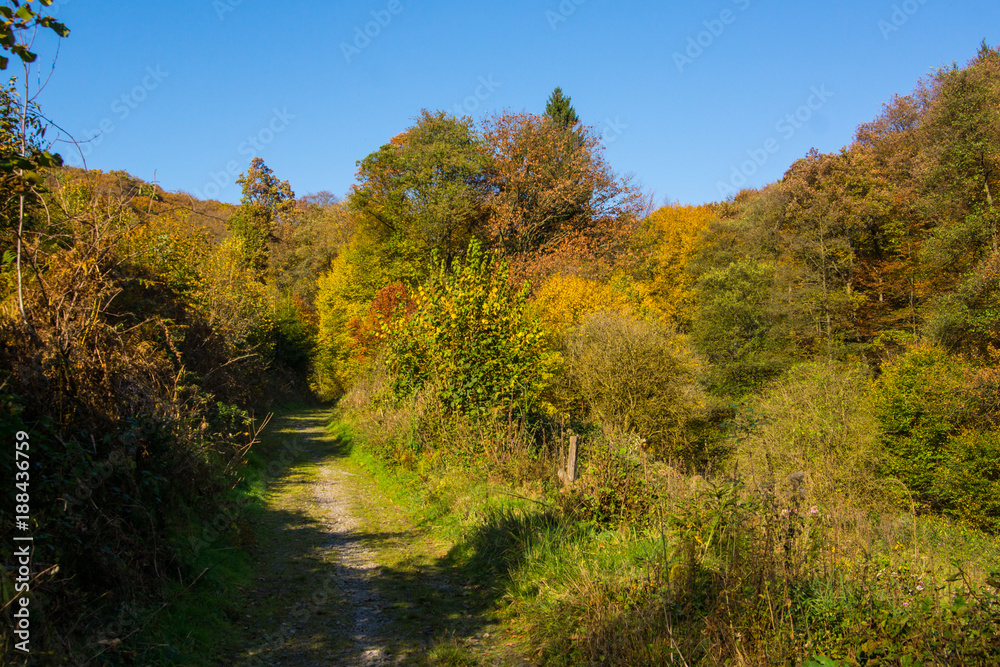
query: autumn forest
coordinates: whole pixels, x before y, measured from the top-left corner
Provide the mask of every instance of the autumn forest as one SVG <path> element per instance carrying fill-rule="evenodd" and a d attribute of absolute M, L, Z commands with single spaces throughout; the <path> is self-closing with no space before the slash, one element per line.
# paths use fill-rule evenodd
<path fill-rule="evenodd" d="M 230 601 L 183 613 L 237 635 L 238 590 L 250 585 L 269 486 L 291 462 L 277 455 L 269 420 L 305 406 L 321 406 L 338 438 L 379 482 L 404 488 L 420 524 L 450 545 L 444 564 L 475 584 L 519 651 L 535 664 L 834 665 L 989 665 L 1000 658 L 1000 52 L 984 41 L 972 62 L 939 69 L 894 98 L 837 153 L 810 152 L 789 165 L 781 180 L 704 205 L 662 204 L 607 162 L 599 133 L 581 122 L 568 92 L 557 88 L 533 110 L 496 112 L 479 119 L 420 109 L 408 128 L 357 162 L 356 182 L 345 196 L 297 193 L 258 156 L 244 167 L 239 206 L 168 191 L 125 173 L 68 167 L 46 141 L 47 118 L 12 78 L 0 92 L 0 468 L 6 495 L 0 507 L 3 664 L 20 664 L 17 605 L 31 609 L 31 664 L 230 664 L 232 652 L 170 629 L 171 608 L 202 594 Z M 3 7 L 5 67 L 33 57 L 15 38 L 18 28 L 67 29 L 21 2 L 16 14 Z M 429 641 L 419 664 L 508 664 L 459 642 L 455 634 Z M 30 574 L 19 579 L 17 534 L 33 535 Z M 30 442 L 30 459 L 15 455 L 14 442 Z"/>

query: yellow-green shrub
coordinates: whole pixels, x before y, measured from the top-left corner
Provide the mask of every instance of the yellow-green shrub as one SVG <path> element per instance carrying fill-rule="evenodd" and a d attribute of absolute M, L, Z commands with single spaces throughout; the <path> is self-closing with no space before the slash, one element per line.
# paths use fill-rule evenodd
<path fill-rule="evenodd" d="M 751 402 L 750 434 L 738 446 L 739 467 L 755 485 L 780 482 L 796 471 L 806 472 L 806 489 L 810 496 L 823 501 L 836 494 L 870 496 L 876 489 L 881 448 L 878 439 L 878 427 L 869 403 L 858 398 L 864 396 L 868 382 L 863 366 L 816 362 L 797 365 L 784 377 Z"/>
<path fill-rule="evenodd" d="M 691 431 L 691 427 L 706 416 L 705 396 L 695 381 L 699 363 L 682 337 L 657 324 L 640 320 L 622 312 L 607 311 L 586 315 L 581 325 L 568 335 L 567 346 L 568 373 L 578 387 L 592 414 L 599 420 L 626 430 L 633 430 L 646 440 L 648 448 L 662 456 L 679 458 L 690 464 L 703 463 L 709 455 L 705 442 Z"/>
<path fill-rule="evenodd" d="M 473 240 L 462 264 L 449 273 L 443 263 L 415 296 L 415 310 L 411 318 L 386 325 L 386 358 L 394 379 L 394 388 L 398 396 L 410 395 L 426 386 L 433 386 L 446 409 L 463 412 L 494 408 L 507 410 L 515 406 L 527 412 L 538 407 L 538 398 L 551 377 L 555 358 L 545 345 L 541 329 L 526 314 L 526 289 L 516 291 L 510 283 L 506 264 L 496 260 Z"/>

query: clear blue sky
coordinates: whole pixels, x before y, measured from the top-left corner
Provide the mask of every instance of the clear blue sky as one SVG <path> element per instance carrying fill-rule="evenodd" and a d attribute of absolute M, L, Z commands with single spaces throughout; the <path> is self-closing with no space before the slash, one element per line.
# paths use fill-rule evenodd
<path fill-rule="evenodd" d="M 837 2 L 766 2 L 759 0 L 688 2 L 585 0 L 516 0 L 500 3 L 417 0 L 312 1 L 210 0 L 132 1 L 56 0 L 55 13 L 73 32 L 61 44 L 56 69 L 39 102 L 47 115 L 80 140 L 104 130 L 87 148 L 87 165 L 104 170 L 121 169 L 170 189 L 236 203 L 240 193 L 226 167 L 241 172 L 257 154 L 300 195 L 325 190 L 341 195 L 349 191 L 358 161 L 410 125 L 422 109 L 460 110 L 478 119 L 500 109 L 541 113 L 551 89 L 561 85 L 583 120 L 605 134 L 608 161 L 617 173 L 630 174 L 657 198 L 692 203 L 719 200 L 733 185 L 759 186 L 780 178 L 788 165 L 814 147 L 825 153 L 849 144 L 856 126 L 875 117 L 894 93 L 907 93 L 932 68 L 970 60 L 984 37 L 992 46 L 1000 42 L 1000 2 L 989 0 L 949 3 L 939 0 L 844 0 Z M 51 39 L 39 47 L 40 63 L 51 62 Z M 73 149 L 58 148 L 70 164 L 80 164 Z"/>

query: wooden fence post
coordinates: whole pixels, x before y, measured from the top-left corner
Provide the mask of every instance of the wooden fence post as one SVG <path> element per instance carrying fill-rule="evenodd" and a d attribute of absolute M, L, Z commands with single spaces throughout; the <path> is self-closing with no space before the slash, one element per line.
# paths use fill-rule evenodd
<path fill-rule="evenodd" d="M 569 443 L 569 452 L 567 458 L 567 477 L 569 482 L 575 481 L 577 477 L 578 445 L 578 435 L 571 435 Z"/>

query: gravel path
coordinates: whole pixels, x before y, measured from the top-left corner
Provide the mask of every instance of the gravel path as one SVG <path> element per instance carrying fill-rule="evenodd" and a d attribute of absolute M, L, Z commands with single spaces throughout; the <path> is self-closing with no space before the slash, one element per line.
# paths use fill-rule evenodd
<path fill-rule="evenodd" d="M 322 470 L 320 484 L 315 485 L 315 498 L 317 509 L 327 520 L 327 526 L 331 536 L 328 547 L 338 555 L 334 565 L 342 590 L 346 595 L 353 613 L 352 637 L 354 645 L 351 652 L 357 654 L 358 664 L 364 666 L 389 664 L 385 651 L 386 640 L 384 633 L 386 622 L 383 612 L 384 606 L 373 584 L 373 577 L 379 573 L 375 554 L 363 541 L 355 538 L 359 534 L 360 523 L 354 515 L 345 490 L 350 488 L 345 479 L 350 473 L 327 468 Z"/>
<path fill-rule="evenodd" d="M 287 418 L 274 427 L 290 456 L 306 461 L 295 464 L 269 485 L 268 510 L 260 533 L 266 537 L 258 552 L 259 586 L 248 595 L 251 600 L 247 614 L 248 646 L 233 664 L 305 666 L 310 665 L 351 665 L 370 666 L 396 664 L 407 656 L 398 653 L 391 658 L 387 649 L 393 643 L 392 628 L 374 582 L 380 571 L 371 543 L 386 536 L 365 533 L 357 511 L 358 496 L 356 473 L 345 470 L 335 442 L 323 427 L 328 416 L 320 411 L 297 419 Z"/>
<path fill-rule="evenodd" d="M 508 637 L 503 639 L 492 613 L 492 597 L 453 565 L 447 556 L 449 546 L 411 524 L 405 512 L 379 491 L 372 476 L 347 458 L 344 445 L 325 429 L 330 413 L 317 410 L 287 415 L 269 427 L 267 459 L 279 461 L 268 479 L 267 507 L 256 530 L 261 539 L 255 555 L 256 586 L 242 592 L 247 603 L 232 616 L 242 627 L 244 642 L 218 664 L 276 666 L 348 665 L 365 667 L 387 665 L 530 665 L 528 658 L 512 653 Z"/>

